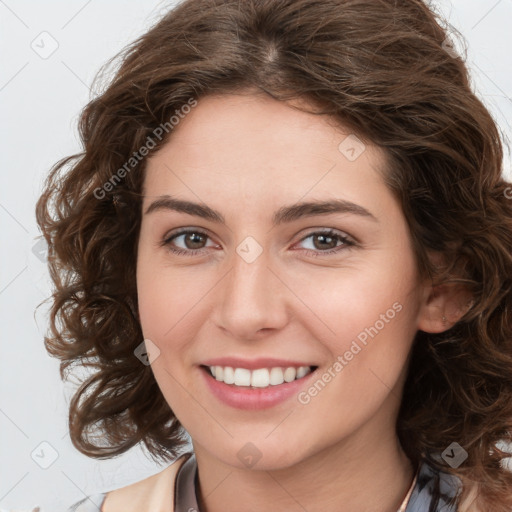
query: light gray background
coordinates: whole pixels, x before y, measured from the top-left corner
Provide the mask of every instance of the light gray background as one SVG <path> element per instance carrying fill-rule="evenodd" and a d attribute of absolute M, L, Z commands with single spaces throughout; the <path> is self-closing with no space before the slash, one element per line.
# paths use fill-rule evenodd
<path fill-rule="evenodd" d="M 34 206 L 49 168 L 60 158 L 80 151 L 76 126 L 79 111 L 90 98 L 89 86 L 100 65 L 152 25 L 174 3 L 143 0 L 100 2 L 96 0 L 46 1 L 0 0 L 0 43 L 2 62 L 0 70 L 1 167 L 0 174 L 0 317 L 2 352 L 0 376 L 0 509 L 27 509 L 39 504 L 44 511 L 58 511 L 89 494 L 117 488 L 161 470 L 137 448 L 117 459 L 98 461 L 83 456 L 71 444 L 67 430 L 67 404 L 73 385 L 60 382 L 57 360 L 49 357 L 43 346 L 43 334 L 46 328 L 46 305 L 34 311 L 50 290 L 43 254 L 38 252 Z M 507 139 L 512 136 L 512 71 L 510 53 L 512 46 L 512 0 L 443 0 L 433 2 L 465 37 L 468 45 L 468 60 L 476 90 L 494 116 Z M 46 470 L 36 463 L 51 463 L 54 449 L 59 455 Z M 506 174 L 510 176 L 510 156 L 506 154 Z M 43 54 L 57 44 L 58 48 L 51 56 Z"/>

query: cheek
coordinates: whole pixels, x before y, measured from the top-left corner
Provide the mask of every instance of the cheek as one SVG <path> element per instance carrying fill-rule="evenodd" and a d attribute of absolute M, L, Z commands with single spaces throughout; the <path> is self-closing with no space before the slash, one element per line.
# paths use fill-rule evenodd
<path fill-rule="evenodd" d="M 323 279 L 298 279 L 297 295 L 307 298 L 307 303 L 312 308 L 302 317 L 307 329 L 320 344 L 327 349 L 325 381 L 319 384 L 320 389 L 327 380 L 322 399 L 315 400 L 321 414 L 321 405 L 332 401 L 343 406 L 338 411 L 359 410 L 361 414 L 375 409 L 399 380 L 407 363 L 407 359 L 417 328 L 417 319 L 420 303 L 416 282 L 417 277 L 414 257 L 405 243 L 404 248 L 389 252 L 388 257 L 375 253 L 375 257 L 365 261 L 365 265 L 342 269 L 330 269 Z"/>
<path fill-rule="evenodd" d="M 334 440 L 355 430 L 375 416 L 384 403 L 399 404 L 400 390 L 397 386 L 404 375 L 411 343 L 414 337 L 416 308 L 405 289 L 387 289 L 389 293 L 379 294 L 368 282 L 368 287 L 363 286 L 346 295 L 339 292 L 319 305 L 324 320 L 334 332 L 318 326 L 318 319 L 309 326 L 315 325 L 314 337 L 329 351 L 325 367 L 319 369 L 318 379 L 297 398 L 304 407 L 302 412 L 304 420 L 309 426 L 318 424 L 316 418 L 322 418 L 322 443 L 326 440 Z M 383 284 L 389 283 L 384 279 Z"/>
<path fill-rule="evenodd" d="M 208 314 L 205 310 L 208 295 L 217 282 L 211 272 L 205 271 L 199 276 L 198 269 L 193 266 L 178 266 L 172 267 L 166 264 L 163 257 L 141 246 L 137 267 L 137 286 L 140 321 L 144 337 L 153 341 L 160 348 L 160 363 L 164 362 L 166 367 L 175 372 L 180 371 L 177 363 L 189 363 L 190 354 L 187 350 L 198 335 L 198 331 Z"/>
<path fill-rule="evenodd" d="M 380 338 L 386 331 L 395 337 L 411 323 L 414 323 L 418 302 L 414 300 L 414 287 L 415 271 L 410 261 L 403 260 L 396 264 L 391 265 L 381 259 L 370 264 L 356 265 L 351 268 L 328 269 L 298 276 L 288 274 L 286 281 L 294 283 L 294 293 L 306 307 L 300 306 L 301 312 L 300 319 L 313 334 L 315 339 L 322 340 L 332 353 L 337 355 L 349 349 L 352 341 L 359 337 L 362 342 L 370 336 L 368 329 L 374 334 L 376 328 Z M 402 335 L 409 338 L 409 333 Z M 399 274 L 396 269 L 401 269 Z"/>
<path fill-rule="evenodd" d="M 190 402 L 189 395 L 182 389 L 191 387 L 186 383 L 189 376 L 184 371 L 184 362 L 188 357 L 187 348 L 189 343 L 196 335 L 194 328 L 198 323 L 194 321 L 193 306 L 199 302 L 202 291 L 199 286 L 189 286 L 190 282 L 186 276 L 187 269 L 171 269 L 165 266 L 156 254 L 141 244 L 137 264 L 137 284 L 139 315 L 144 339 L 152 341 L 159 348 L 158 356 L 151 362 L 151 369 L 167 403 L 178 416 L 187 418 Z"/>

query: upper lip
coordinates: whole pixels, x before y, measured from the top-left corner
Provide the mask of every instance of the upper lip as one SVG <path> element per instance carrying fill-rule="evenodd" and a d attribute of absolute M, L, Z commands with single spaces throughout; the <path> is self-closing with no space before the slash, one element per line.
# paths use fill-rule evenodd
<path fill-rule="evenodd" d="M 218 366 L 250 369 L 250 370 L 263 368 L 282 367 L 297 367 L 305 366 L 309 367 L 314 365 L 306 362 L 302 362 L 268 357 L 262 357 L 254 359 L 244 359 L 236 357 L 220 357 L 218 358 L 213 358 L 203 362 L 200 364 L 207 366 Z"/>

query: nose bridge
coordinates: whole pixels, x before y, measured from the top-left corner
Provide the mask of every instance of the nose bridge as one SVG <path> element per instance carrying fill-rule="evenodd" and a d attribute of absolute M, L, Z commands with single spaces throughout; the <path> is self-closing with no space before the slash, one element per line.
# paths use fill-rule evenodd
<path fill-rule="evenodd" d="M 253 240 L 245 239 L 237 248 L 232 257 L 232 268 L 224 280 L 219 324 L 237 337 L 250 337 L 259 330 L 266 328 L 275 328 L 281 326 L 285 319 L 286 306 L 283 302 L 283 286 L 271 269 L 271 254 Z"/>

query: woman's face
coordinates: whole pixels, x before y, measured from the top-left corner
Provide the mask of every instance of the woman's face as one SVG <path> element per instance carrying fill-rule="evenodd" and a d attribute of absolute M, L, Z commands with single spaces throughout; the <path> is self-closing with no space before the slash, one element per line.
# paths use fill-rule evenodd
<path fill-rule="evenodd" d="M 401 208 L 381 179 L 385 156 L 374 145 L 363 146 L 353 135 L 327 122 L 325 117 L 305 113 L 267 97 L 252 95 L 206 96 L 180 121 L 166 145 L 148 160 L 138 252 L 137 279 L 140 318 L 155 376 L 166 400 L 197 446 L 222 462 L 242 468 L 248 455 L 259 459 L 258 468 L 284 467 L 362 436 L 367 440 L 393 434 L 409 350 L 418 325 L 424 289 L 420 284 L 407 227 Z M 286 367 L 315 366 L 316 370 L 292 382 L 294 372 Z M 215 379 L 204 366 L 223 366 L 222 375 L 231 384 Z M 320 205 L 337 201 L 337 208 Z"/>

